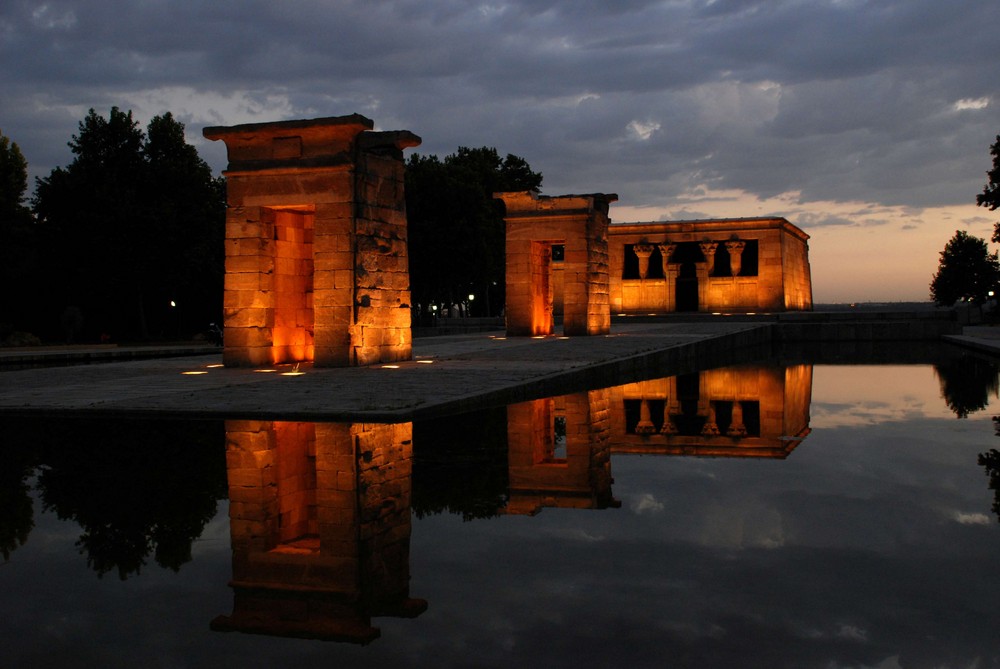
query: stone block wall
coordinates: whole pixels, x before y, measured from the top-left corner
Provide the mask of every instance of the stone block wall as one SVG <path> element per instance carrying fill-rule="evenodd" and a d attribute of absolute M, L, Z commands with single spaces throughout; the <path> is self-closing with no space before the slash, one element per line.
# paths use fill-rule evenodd
<path fill-rule="evenodd" d="M 609 204 L 618 199 L 612 194 L 571 195 L 548 197 L 531 192 L 494 193 L 497 199 L 503 200 L 506 206 L 506 303 L 507 333 L 512 336 L 535 336 L 553 334 L 554 285 L 551 255 L 553 245 L 564 245 L 564 257 L 560 271 L 563 323 L 563 333 L 570 336 L 605 334 L 610 331 L 609 289 L 607 233 Z"/>
<path fill-rule="evenodd" d="M 206 128 L 204 136 L 225 141 L 228 151 L 226 269 L 224 327 L 224 361 L 227 366 L 254 366 L 313 361 L 319 366 L 350 366 L 409 359 L 411 355 L 410 304 L 402 151 L 421 142 L 409 131 L 372 132 L 373 122 L 360 115 L 306 120 Z"/>
<path fill-rule="evenodd" d="M 785 308 L 791 311 L 812 309 L 811 271 L 808 256 L 808 244 L 806 240 L 796 236 L 785 236 L 782 240 L 783 247 L 782 261 L 783 292 L 785 300 Z"/>

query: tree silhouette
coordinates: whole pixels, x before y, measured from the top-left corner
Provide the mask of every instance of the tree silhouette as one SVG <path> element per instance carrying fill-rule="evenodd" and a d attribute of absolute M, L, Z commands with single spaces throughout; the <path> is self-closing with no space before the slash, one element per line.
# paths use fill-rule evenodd
<path fill-rule="evenodd" d="M 939 267 L 930 285 L 931 298 L 939 305 L 949 306 L 960 300 L 964 300 L 981 303 L 987 300 L 990 292 L 995 290 L 1000 280 L 1000 262 L 996 253 L 990 253 L 986 241 L 970 235 L 964 231 L 956 231 L 954 237 L 948 241 L 940 256 Z"/>
<path fill-rule="evenodd" d="M 31 292 L 24 287 L 35 285 L 37 260 L 33 221 L 30 210 L 23 204 L 27 187 L 27 163 L 17 144 L 0 133 L 0 342 L 16 329 L 27 330 L 31 321 Z"/>
<path fill-rule="evenodd" d="M 71 306 L 82 310 L 90 337 L 104 332 L 119 338 L 180 334 L 179 314 L 187 314 L 199 329 L 219 316 L 222 295 L 224 219 L 224 192 L 221 180 L 212 177 L 210 168 L 184 140 L 184 128 L 169 112 L 152 120 L 144 134 L 130 113 L 113 106 L 107 119 L 90 110 L 69 145 L 75 157 L 72 163 L 37 181 L 33 203 L 47 256 L 51 258 L 49 294 L 53 309 L 59 312 Z M 171 301 L 184 311 L 172 313 Z"/>
<path fill-rule="evenodd" d="M 35 426 L 35 438 L 44 445 L 43 465 L 37 483 L 44 509 L 80 524 L 82 532 L 76 545 L 98 575 L 116 571 L 121 579 L 140 572 L 151 553 L 158 565 L 176 571 L 191 558 L 191 545 L 217 511 L 217 501 L 227 496 L 224 426 L 218 421 L 138 421 L 118 420 L 96 421 L 68 419 Z"/>
<path fill-rule="evenodd" d="M 992 506 L 992 510 L 997 516 L 1000 522 L 1000 452 L 996 449 L 992 449 L 978 455 L 978 464 L 984 467 L 985 472 L 989 479 L 989 489 L 994 491 L 994 500 Z M 999 420 L 995 416 L 994 421 Z"/>
<path fill-rule="evenodd" d="M 977 205 L 985 207 L 992 211 L 996 210 L 1000 205 L 1000 135 L 997 135 L 996 140 L 990 147 L 990 152 L 993 160 L 991 169 L 987 171 L 988 181 L 984 187 L 982 193 L 978 194 L 976 199 Z M 995 223 L 994 232 L 992 236 L 992 241 L 996 242 L 1000 242 L 1000 222 Z"/>
<path fill-rule="evenodd" d="M 533 171 L 524 159 L 511 154 L 502 159 L 494 148 L 461 148 L 441 161 L 437 156 L 412 155 L 406 165 L 406 197 L 411 286 L 414 302 L 423 305 L 460 303 L 469 293 L 481 295 L 475 306 L 483 312 L 498 313 L 503 306 L 505 263 L 505 229 L 501 202 L 493 200 L 493 192 L 539 190 L 543 175 Z"/>
<path fill-rule="evenodd" d="M 32 451 L 11 440 L 11 434 L 4 428 L 5 447 L 0 450 L 0 553 L 6 563 L 15 549 L 25 544 L 34 525 L 33 508 L 28 478 L 34 471 L 36 463 L 31 455 Z"/>
<path fill-rule="evenodd" d="M 991 396 L 996 397 L 1000 388 L 998 381 L 998 373 L 1000 369 L 996 363 L 977 356 L 964 353 L 950 357 L 933 365 L 938 378 L 942 396 L 948 406 L 960 419 L 967 418 L 969 414 L 987 408 Z"/>
<path fill-rule="evenodd" d="M 414 455 L 411 505 L 417 518 L 449 512 L 461 515 L 464 521 L 494 517 L 506 506 L 509 482 L 506 408 L 500 407 L 451 417 L 418 421 L 413 424 Z"/>

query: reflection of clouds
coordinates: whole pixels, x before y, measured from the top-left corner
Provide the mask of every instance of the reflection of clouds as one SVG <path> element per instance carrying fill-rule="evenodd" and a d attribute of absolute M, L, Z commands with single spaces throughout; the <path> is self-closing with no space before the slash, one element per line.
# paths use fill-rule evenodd
<path fill-rule="evenodd" d="M 992 522 L 986 514 L 977 512 L 967 513 L 956 511 L 953 515 L 953 519 L 960 524 L 965 525 L 991 525 Z"/>
<path fill-rule="evenodd" d="M 841 625 L 836 634 L 836 636 L 840 638 L 858 641 L 866 641 L 868 636 L 867 631 L 856 626 L 844 624 L 846 625 Z"/>
<path fill-rule="evenodd" d="M 629 498 L 629 507 L 632 512 L 638 515 L 649 513 L 657 513 L 663 511 L 665 505 L 661 502 L 657 501 L 653 495 L 649 493 L 642 493 Z"/>
<path fill-rule="evenodd" d="M 754 548 L 775 549 L 785 545 L 785 537 L 781 514 L 774 508 L 767 507 L 759 502 L 751 500 L 738 505 L 724 504 L 712 504 L 706 510 L 698 542 L 704 546 L 735 549 Z"/>
<path fill-rule="evenodd" d="M 815 429 L 872 425 L 887 422 L 901 422 L 920 417 L 950 417 L 954 415 L 941 397 L 933 367 L 929 365 L 846 365 L 842 366 L 816 365 L 813 376 L 813 398 L 823 398 L 812 403 L 810 411 L 810 427 Z"/>
<path fill-rule="evenodd" d="M 586 542 L 599 542 L 603 541 L 607 538 L 605 536 L 588 533 L 587 531 L 577 528 L 553 528 L 547 532 L 551 537 L 573 541 Z"/>

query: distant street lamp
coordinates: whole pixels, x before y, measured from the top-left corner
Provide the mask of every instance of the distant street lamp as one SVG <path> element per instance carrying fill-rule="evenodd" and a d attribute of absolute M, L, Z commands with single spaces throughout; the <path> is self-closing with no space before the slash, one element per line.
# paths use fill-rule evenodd
<path fill-rule="evenodd" d="M 175 314 L 175 325 L 176 331 L 175 333 L 178 339 L 180 338 L 180 329 L 181 331 L 179 309 L 177 309 L 177 304 L 175 300 L 170 300 L 169 304 L 171 308 Z"/>

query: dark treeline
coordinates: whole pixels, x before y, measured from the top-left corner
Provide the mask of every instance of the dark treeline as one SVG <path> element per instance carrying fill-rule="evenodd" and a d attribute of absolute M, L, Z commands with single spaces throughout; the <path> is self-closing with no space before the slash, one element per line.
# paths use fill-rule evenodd
<path fill-rule="evenodd" d="M 7 337 L 13 330 L 30 332 L 48 341 L 117 341 L 186 337 L 221 319 L 225 205 L 224 184 L 184 139 L 184 127 L 168 112 L 151 120 L 144 132 L 130 114 L 113 107 L 107 118 L 90 111 L 69 143 L 74 157 L 71 163 L 37 180 L 30 210 L 23 203 L 23 178 L 12 188 L 4 177 L 4 210 L 0 219 L 0 247 L 4 248 L 3 280 L 0 321 Z M 24 174 L 24 162 L 10 159 L 17 147 L 5 140 L 3 166 Z"/>
<path fill-rule="evenodd" d="M 509 154 L 503 159 L 493 147 L 474 148 L 460 147 L 457 152 L 440 159 L 434 155 L 412 155 L 406 166 L 406 201 L 408 221 L 410 271 L 413 303 L 426 315 L 433 306 L 444 307 L 466 303 L 472 315 L 483 316 L 501 314 L 505 295 L 505 228 L 502 202 L 493 198 L 494 193 L 512 191 L 539 191 L 543 175 L 533 171 L 523 158 Z"/>
<path fill-rule="evenodd" d="M 27 196 L 27 164 L 16 143 L 0 134 L 0 343 L 131 341 L 189 338 L 222 319 L 224 262 L 225 184 L 185 140 L 184 127 L 169 111 L 152 119 L 144 131 L 130 113 L 113 107 L 107 117 L 90 110 L 69 142 L 73 162 L 37 180 L 32 197 Z M 502 203 L 493 199 L 493 192 L 539 190 L 543 178 L 522 158 L 509 154 L 503 159 L 494 148 L 463 148 L 445 157 L 414 155 L 406 163 L 406 199 L 409 223 L 409 254 L 413 303 L 426 314 L 435 306 L 463 305 L 474 315 L 500 314 L 504 303 L 504 227 Z"/>

